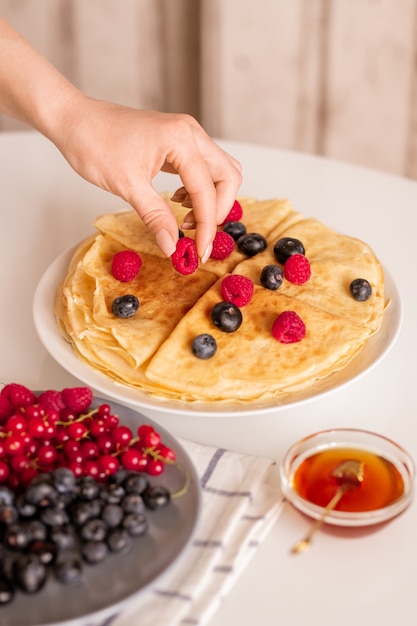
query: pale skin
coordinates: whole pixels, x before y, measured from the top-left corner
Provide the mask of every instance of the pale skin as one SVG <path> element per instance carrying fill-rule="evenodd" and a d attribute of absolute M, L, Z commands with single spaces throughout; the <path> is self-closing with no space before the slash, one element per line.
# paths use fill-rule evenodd
<path fill-rule="evenodd" d="M 171 198 L 190 209 L 182 226 L 196 229 L 195 241 L 199 257 L 204 263 L 209 257 L 217 226 L 223 221 L 232 206 L 242 179 L 240 164 L 213 141 L 194 118 L 185 114 L 170 114 L 147 110 L 139 110 L 89 97 L 80 91 L 60 73 L 0 16 L 0 112 L 28 124 L 53 142 L 76 172 L 90 182 L 122 198 L 134 208 L 152 232 L 163 253 L 168 257 L 174 252 L 178 236 L 178 225 L 167 204 L 152 186 L 152 180 L 160 170 L 180 175 L 182 185 Z"/>

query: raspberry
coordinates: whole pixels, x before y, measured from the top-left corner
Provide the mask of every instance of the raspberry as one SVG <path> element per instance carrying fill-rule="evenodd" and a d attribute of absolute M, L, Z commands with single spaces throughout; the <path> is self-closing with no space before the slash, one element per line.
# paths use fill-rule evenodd
<path fill-rule="evenodd" d="M 225 277 L 221 284 L 221 292 L 224 301 L 230 302 L 239 307 L 247 305 L 252 299 L 254 291 L 254 284 L 250 278 L 237 274 L 233 274 Z"/>
<path fill-rule="evenodd" d="M 1 391 L 1 395 L 5 396 L 9 402 L 14 408 L 18 408 L 30 405 L 34 403 L 36 398 L 34 393 L 29 389 L 23 385 L 15 383 L 8 383 Z"/>
<path fill-rule="evenodd" d="M 224 260 L 233 252 L 235 245 L 234 239 L 231 235 L 224 231 L 218 231 L 215 236 L 213 243 L 213 248 L 211 253 L 210 258 L 217 260 Z"/>
<path fill-rule="evenodd" d="M 46 390 L 39 395 L 37 402 L 45 408 L 48 409 L 53 409 L 59 411 L 64 408 L 65 408 L 65 404 L 63 400 L 61 392 L 56 390 Z"/>
<path fill-rule="evenodd" d="M 61 393 L 62 397 L 65 407 L 77 413 L 81 413 L 88 410 L 93 399 L 93 394 L 90 388 L 86 387 L 76 387 L 72 388 L 64 388 Z"/>
<path fill-rule="evenodd" d="M 279 341 L 284 344 L 299 342 L 306 336 L 306 328 L 304 323 L 295 311 L 284 311 L 274 321 L 272 328 L 272 336 Z"/>
<path fill-rule="evenodd" d="M 142 264 L 142 260 L 139 254 L 132 250 L 124 250 L 115 254 L 112 261 L 111 270 L 113 277 L 122 282 L 129 282 L 136 277 Z"/>
<path fill-rule="evenodd" d="M 13 408 L 7 397 L 4 395 L 0 395 L 0 423 L 9 417 L 13 412 Z"/>
<path fill-rule="evenodd" d="M 289 282 L 300 285 L 308 281 L 311 275 L 311 269 L 310 264 L 308 260 L 304 255 L 300 254 L 294 254 L 287 259 L 284 266 L 284 276 Z"/>
<path fill-rule="evenodd" d="M 243 215 L 243 211 L 241 205 L 236 199 L 233 205 L 225 219 L 222 223 L 221 225 L 223 225 L 229 222 L 234 221 L 240 221 Z"/>
<path fill-rule="evenodd" d="M 186 275 L 192 274 L 198 267 L 198 259 L 195 242 L 192 238 L 184 236 L 178 239 L 176 250 L 171 256 L 172 263 L 176 271 L 177 271 L 181 274 Z"/>

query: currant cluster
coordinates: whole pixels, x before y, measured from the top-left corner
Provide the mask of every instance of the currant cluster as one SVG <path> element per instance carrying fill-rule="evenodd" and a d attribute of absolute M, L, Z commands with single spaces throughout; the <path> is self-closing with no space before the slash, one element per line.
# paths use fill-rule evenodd
<path fill-rule="evenodd" d="M 50 472 L 59 467 L 69 468 L 77 478 L 86 474 L 102 482 L 121 468 L 143 472 L 156 476 L 163 472 L 165 464 L 175 462 L 175 452 L 161 441 L 161 435 L 150 424 L 141 424 L 135 433 L 127 426 L 120 423 L 117 415 L 113 413 L 109 404 L 103 403 L 96 407 L 92 406 L 93 395 L 89 388 L 83 387 L 44 392 L 37 397 L 32 391 L 19 384 L 11 383 L 3 388 L 0 394 L 0 483 L 5 484 L 15 491 L 26 487 L 37 474 Z"/>

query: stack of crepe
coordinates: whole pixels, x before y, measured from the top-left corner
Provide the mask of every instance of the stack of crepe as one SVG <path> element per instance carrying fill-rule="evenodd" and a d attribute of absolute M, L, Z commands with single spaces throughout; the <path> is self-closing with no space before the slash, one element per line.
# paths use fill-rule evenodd
<path fill-rule="evenodd" d="M 115 381 L 142 390 L 149 395 L 192 402 L 243 402 L 274 397 L 302 390 L 346 365 L 381 327 L 384 310 L 384 277 L 381 265 L 371 248 L 360 240 L 339 234 L 315 219 L 306 219 L 286 200 L 260 200 L 244 197 L 239 199 L 247 232 L 261 233 L 268 242 L 267 250 L 249 259 L 237 249 L 224 261 L 211 259 L 190 275 L 181 275 L 174 268 L 170 259 L 164 258 L 150 233 L 133 210 L 100 216 L 95 223 L 98 232 L 78 246 L 57 295 L 56 315 L 59 328 L 80 358 Z M 277 263 L 272 249 L 280 237 L 294 237 L 303 242 L 312 273 L 310 280 L 301 286 L 285 280 L 277 291 L 264 288 L 259 279 L 264 265 Z M 210 314 L 212 307 L 221 300 L 221 280 L 229 272 L 249 276 L 255 285 L 253 300 L 241 309 L 244 322 L 236 332 L 226 333 L 214 326 Z M 307 332 L 302 342 L 282 344 L 271 335 L 272 323 L 279 313 L 287 310 L 295 311 L 305 323 Z M 112 276 L 111 265 L 114 254 L 127 249 L 137 251 L 142 259 L 142 266 L 136 278 L 123 284 Z M 203 360 L 194 356 L 191 349 L 193 337 L 203 333 L 210 333 L 217 341 L 217 351 L 211 359 Z M 135 294 L 141 305 L 133 317 L 126 319 L 116 317 L 112 312 L 112 303 L 117 296 Z M 366 279 L 372 286 L 372 296 L 363 303 L 353 299 L 349 284 L 356 278 Z M 178 205 L 169 203 L 180 225 L 187 211 Z M 193 237 L 192 231 L 186 231 L 185 235 Z"/>

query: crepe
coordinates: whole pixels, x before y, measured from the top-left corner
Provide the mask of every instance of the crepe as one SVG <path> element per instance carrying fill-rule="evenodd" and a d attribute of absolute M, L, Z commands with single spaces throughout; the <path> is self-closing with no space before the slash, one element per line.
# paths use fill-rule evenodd
<path fill-rule="evenodd" d="M 242 402 L 279 396 L 304 389 L 346 365 L 381 326 L 385 307 L 383 269 L 372 249 L 364 242 L 335 232 L 314 218 L 305 218 L 293 208 L 288 200 L 273 199 L 261 201 L 247 197 L 238 199 L 243 209 L 242 221 L 249 232 L 257 232 L 265 237 L 268 245 L 264 252 L 248 258 L 236 248 L 224 261 L 210 260 L 188 276 L 180 275 L 169 260 L 163 257 L 151 234 L 133 210 L 100 216 L 96 221 L 97 233 L 80 244 L 74 254 L 65 277 L 57 293 L 56 312 L 58 327 L 81 359 L 113 380 L 161 397 L 179 399 L 189 402 Z M 310 280 L 301 286 L 285 280 L 278 290 L 272 291 L 261 286 L 260 275 L 264 265 L 276 263 L 273 246 L 283 236 L 297 238 L 303 242 L 312 272 Z M 250 303 L 241 308 L 243 323 L 234 333 L 223 332 L 213 324 L 210 313 L 213 305 L 222 300 L 221 285 L 224 276 L 232 273 L 250 277 L 254 284 L 254 294 Z M 283 344 L 273 337 L 271 330 L 275 319 L 282 311 L 295 311 L 306 325 L 306 337 L 297 343 Z M 142 265 L 136 278 L 127 284 L 116 280 L 110 271 L 114 254 L 124 249 L 136 250 L 142 258 Z M 218 347 L 215 355 L 207 360 L 198 359 L 190 350 L 193 337 L 207 332 L 215 338 Z M 111 306 L 114 299 L 125 294 L 135 294 L 141 305 L 133 317 L 126 319 L 115 317 Z M 349 287 L 354 278 L 365 278 L 372 286 L 371 298 L 360 303 L 352 297 Z M 179 225 L 188 211 L 169 201 L 165 194 Z"/>

